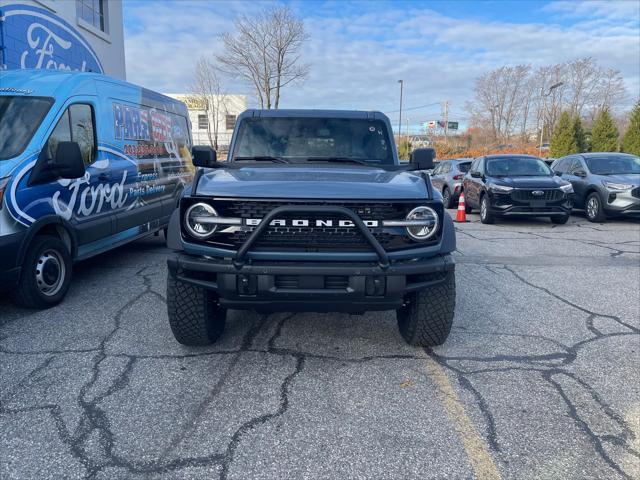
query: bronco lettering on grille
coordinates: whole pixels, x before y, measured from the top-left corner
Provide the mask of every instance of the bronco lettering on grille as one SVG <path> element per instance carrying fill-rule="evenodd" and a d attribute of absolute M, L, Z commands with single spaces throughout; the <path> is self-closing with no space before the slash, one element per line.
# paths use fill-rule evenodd
<path fill-rule="evenodd" d="M 312 221 L 305 219 L 274 219 L 270 224 L 271 226 L 290 227 L 307 227 L 311 226 L 320 227 L 355 227 L 354 223 L 350 220 L 333 220 L 329 219 L 327 220 L 317 219 Z M 378 220 L 363 220 L 363 223 L 368 227 L 378 227 L 380 223 Z M 250 219 L 246 219 L 246 226 L 256 226 L 261 223 L 262 219 Z"/>

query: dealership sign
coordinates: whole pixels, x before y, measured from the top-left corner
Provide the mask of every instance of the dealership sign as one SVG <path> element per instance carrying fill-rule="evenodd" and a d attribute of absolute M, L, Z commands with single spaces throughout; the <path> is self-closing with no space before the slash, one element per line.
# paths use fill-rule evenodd
<path fill-rule="evenodd" d="M 2 57 L 0 63 L 3 69 L 23 69 L 28 68 L 85 71 L 103 73 L 103 68 L 96 54 L 88 43 L 78 31 L 67 22 L 47 10 L 27 5 L 15 3 L 0 7 L 0 45 L 2 49 Z"/>

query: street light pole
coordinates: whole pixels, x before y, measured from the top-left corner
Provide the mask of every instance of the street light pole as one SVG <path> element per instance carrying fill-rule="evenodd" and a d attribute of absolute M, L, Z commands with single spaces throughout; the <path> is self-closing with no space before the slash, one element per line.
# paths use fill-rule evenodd
<path fill-rule="evenodd" d="M 400 143 L 401 137 L 402 114 L 403 94 L 403 80 L 398 80 L 398 83 L 400 83 L 400 104 L 399 113 L 398 134 L 398 143 Z"/>
<path fill-rule="evenodd" d="M 540 132 L 539 153 L 539 157 L 543 156 L 542 155 L 542 146 L 543 142 L 544 128 L 546 113 L 546 98 L 551 95 L 552 91 L 557 88 L 563 85 L 565 83 L 561 81 L 551 86 L 546 94 L 544 94 L 544 87 L 541 87 L 540 95 L 543 100 L 543 106 L 542 122 Z"/>

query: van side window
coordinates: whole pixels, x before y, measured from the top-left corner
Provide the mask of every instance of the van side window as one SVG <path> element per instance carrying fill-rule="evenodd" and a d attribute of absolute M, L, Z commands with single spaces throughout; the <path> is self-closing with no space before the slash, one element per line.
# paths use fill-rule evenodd
<path fill-rule="evenodd" d="M 92 109 L 91 105 L 81 104 L 74 104 L 69 107 L 70 118 L 71 122 L 71 132 L 72 140 L 79 144 L 82 155 L 85 165 L 90 165 L 95 158 L 96 147 L 95 142 L 95 138 Z"/>
<path fill-rule="evenodd" d="M 71 135 L 69 119 L 69 113 L 67 108 L 58 122 L 47 142 L 48 158 L 54 159 L 59 142 L 64 141 L 71 141 Z"/>
<path fill-rule="evenodd" d="M 96 147 L 93 120 L 92 107 L 85 104 L 75 104 L 68 107 L 58 122 L 47 143 L 49 158 L 54 158 L 59 141 L 74 141 L 78 143 L 84 160 L 85 166 L 91 164 L 95 158 Z"/>

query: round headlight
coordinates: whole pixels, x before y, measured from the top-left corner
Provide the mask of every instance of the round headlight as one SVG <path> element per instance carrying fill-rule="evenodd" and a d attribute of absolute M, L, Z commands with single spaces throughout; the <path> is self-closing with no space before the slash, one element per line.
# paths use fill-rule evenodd
<path fill-rule="evenodd" d="M 197 203 L 190 206 L 185 212 L 184 223 L 186 229 L 189 234 L 195 238 L 200 239 L 206 239 L 215 233 L 217 224 L 213 222 L 207 222 L 208 218 L 213 219 L 218 216 L 216 210 L 211 206 L 205 203 Z"/>
<path fill-rule="evenodd" d="M 407 226 L 406 229 L 409 236 L 414 239 L 420 241 L 426 240 L 434 236 L 438 229 L 439 223 L 439 219 L 436 211 L 429 207 L 424 206 L 420 206 L 415 208 L 407 215 L 406 220 L 411 221 L 416 221 L 417 225 L 413 226 Z"/>

